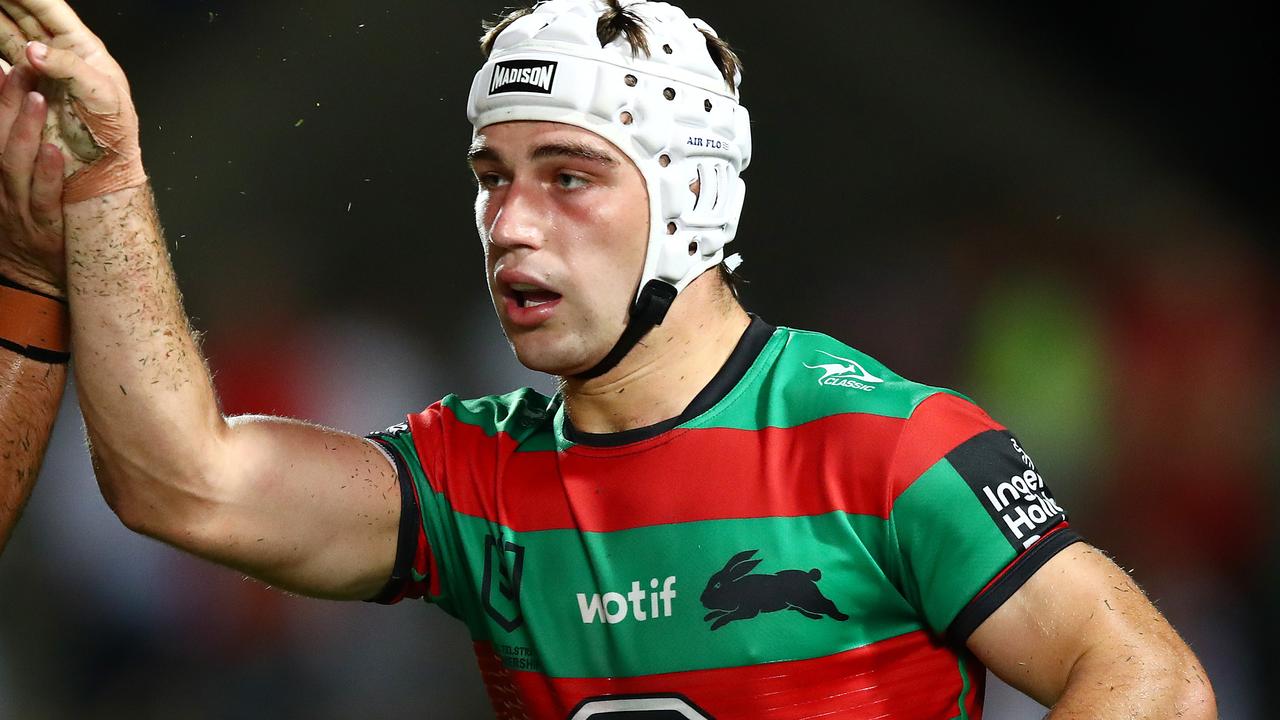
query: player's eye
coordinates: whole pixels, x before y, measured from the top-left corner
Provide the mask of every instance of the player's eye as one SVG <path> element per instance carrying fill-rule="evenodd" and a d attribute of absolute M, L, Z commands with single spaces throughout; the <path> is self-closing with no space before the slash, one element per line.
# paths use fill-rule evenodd
<path fill-rule="evenodd" d="M 502 176 L 496 173 L 483 173 L 477 176 L 477 183 L 482 187 L 490 189 L 498 187 L 501 185 L 506 184 L 507 180 Z"/>
<path fill-rule="evenodd" d="M 588 181 L 578 176 L 567 173 L 559 173 L 556 177 L 556 182 L 562 189 L 569 190 L 573 190 L 587 185 Z"/>

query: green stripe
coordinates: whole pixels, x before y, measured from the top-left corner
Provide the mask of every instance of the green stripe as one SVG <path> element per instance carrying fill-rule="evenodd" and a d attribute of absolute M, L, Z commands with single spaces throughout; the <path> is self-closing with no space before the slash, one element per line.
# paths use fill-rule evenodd
<path fill-rule="evenodd" d="M 540 644 L 534 648 L 543 672 L 556 677 L 633 676 L 821 657 L 922 629 L 919 616 L 903 598 L 881 566 L 889 545 L 885 521 L 875 517 L 832 513 L 811 517 L 708 521 L 647 527 L 606 533 L 580 533 L 574 529 L 515 533 L 475 517 L 451 514 L 462 544 L 449 547 L 445 562 L 450 592 L 469 592 L 469 598 L 449 598 L 476 638 L 511 647 L 530 647 L 535 636 Z M 730 603 L 701 602 L 709 580 L 730 558 L 742 550 L 756 550 L 761 563 L 750 574 L 768 576 L 783 570 L 822 571 L 816 586 L 849 620 L 810 619 L 793 610 L 780 610 L 729 623 L 713 632 L 704 617 L 713 607 Z M 525 625 L 509 633 L 485 614 L 478 594 L 484 570 L 485 535 L 494 532 L 524 548 L 520 603 Z M 610 625 L 597 613 L 584 624 L 583 603 L 591 610 L 597 594 L 618 593 L 621 598 L 638 589 L 645 593 L 639 607 L 647 619 L 637 620 L 634 603 L 627 599 L 625 617 Z M 661 591 L 668 577 L 675 577 L 669 617 L 659 596 L 659 617 L 653 617 L 653 580 Z M 614 614 L 623 612 L 622 602 L 607 605 Z"/>
<path fill-rule="evenodd" d="M 922 610 L 930 625 L 937 633 L 944 633 L 957 614 L 1002 570 L 1015 558 L 1015 552 L 968 485 L 944 458 L 920 476 L 896 501 L 890 515 L 890 522 L 903 558 L 907 597 Z"/>
<path fill-rule="evenodd" d="M 440 403 L 450 410 L 459 422 L 479 428 L 491 438 L 501 432 L 508 434 L 519 444 L 518 450 L 524 452 L 556 450 L 555 440 L 549 420 L 560 404 L 559 396 L 554 401 L 530 388 L 523 388 L 505 394 L 465 400 L 449 394 Z"/>
<path fill-rule="evenodd" d="M 968 693 L 971 685 L 965 665 L 963 657 L 957 658 L 958 667 L 962 681 L 962 687 L 960 695 L 958 699 L 958 720 L 968 720 L 969 717 L 965 705 L 964 700 Z"/>
<path fill-rule="evenodd" d="M 872 358 L 823 334 L 782 327 L 778 329 L 738 387 L 713 408 L 684 426 L 691 428 L 718 428 L 757 430 L 765 427 L 790 428 L 842 413 L 863 413 L 900 419 L 909 417 L 919 403 L 940 389 L 906 380 Z M 841 364 L 841 360 L 851 360 L 882 381 L 861 383 L 872 390 L 820 384 L 825 372 L 817 366 L 824 364 Z"/>
<path fill-rule="evenodd" d="M 738 385 L 711 409 L 681 426 L 690 429 L 716 428 L 746 430 L 793 427 L 842 413 L 863 413 L 901 419 L 909 417 L 922 400 L 938 392 L 959 393 L 906 380 L 873 358 L 823 334 L 779 327 Z M 482 428 L 487 435 L 506 432 L 519 442 L 521 451 L 549 451 L 573 446 L 563 437 L 564 407 L 561 397 L 550 399 L 526 387 L 510 393 L 469 400 L 448 396 L 442 402 L 460 422 Z M 825 372 L 818 365 L 841 364 L 841 360 L 851 360 L 882 381 L 862 383 L 871 390 L 820 384 Z"/>

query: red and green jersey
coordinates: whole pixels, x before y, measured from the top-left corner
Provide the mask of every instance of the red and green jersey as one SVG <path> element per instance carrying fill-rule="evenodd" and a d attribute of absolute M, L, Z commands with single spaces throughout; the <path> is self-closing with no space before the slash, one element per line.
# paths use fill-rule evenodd
<path fill-rule="evenodd" d="M 468 625 L 497 717 L 559 720 L 740 719 L 980 718 L 984 669 L 963 648 L 968 635 L 1054 554 L 1077 539 L 1032 462 L 1013 436 L 961 395 L 905 380 L 867 356 L 822 334 L 769 326 L 756 318 L 719 374 L 680 417 L 656 426 L 612 435 L 582 434 L 567 420 L 562 400 L 527 390 L 469 401 L 451 396 L 374 438 L 399 466 L 405 507 L 396 573 L 379 601 L 424 597 Z"/>

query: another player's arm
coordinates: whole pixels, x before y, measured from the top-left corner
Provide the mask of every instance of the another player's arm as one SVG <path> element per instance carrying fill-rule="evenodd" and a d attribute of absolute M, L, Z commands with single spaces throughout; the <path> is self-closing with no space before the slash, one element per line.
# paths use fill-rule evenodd
<path fill-rule="evenodd" d="M 969 636 L 968 647 L 999 677 L 1052 709 L 1050 720 L 1166 719 L 1199 720 L 1217 718 L 1215 698 L 1204 670 L 1190 649 L 1127 574 L 1097 550 L 1081 542 L 1060 551 Z"/>
<path fill-rule="evenodd" d="M 83 168 L 67 180 L 65 213 L 73 345 L 79 357 L 76 367 L 79 393 L 99 482 L 110 505 L 130 528 L 287 589 L 316 596 L 357 599 L 373 596 L 392 573 L 401 503 L 395 470 L 378 449 L 362 439 L 292 421 L 269 418 L 223 418 L 208 373 L 184 311 L 152 197 L 141 170 L 136 121 L 123 72 L 96 38 L 62 0 L 5 0 L 0 3 L 0 47 L 8 56 L 25 55 L 40 73 L 66 91 L 75 116 L 96 140 L 88 153 L 73 158 Z M 28 39 L 45 40 L 45 45 L 25 45 Z"/>
<path fill-rule="evenodd" d="M 0 552 L 4 548 L 35 483 L 64 388 L 66 375 L 65 342 L 66 309 L 63 299 L 65 282 L 61 204 L 63 162 L 59 151 L 40 142 L 47 109 L 46 100 L 35 91 L 35 76 L 27 67 L 14 72 L 0 62 L 0 288 Z"/>

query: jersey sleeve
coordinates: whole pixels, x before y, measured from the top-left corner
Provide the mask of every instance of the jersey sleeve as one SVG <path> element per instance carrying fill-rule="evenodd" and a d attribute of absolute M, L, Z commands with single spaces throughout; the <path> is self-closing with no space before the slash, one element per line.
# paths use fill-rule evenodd
<path fill-rule="evenodd" d="M 420 414 L 411 415 L 406 422 L 366 437 L 385 453 L 396 467 L 402 506 L 395 564 L 387 584 L 371 601 L 382 604 L 394 604 L 406 599 L 425 599 L 449 610 L 449 597 L 439 553 L 449 547 L 448 514 L 439 493 L 433 491 L 445 479 L 437 476 L 441 469 L 432 465 L 431 458 L 423 458 L 419 448 L 428 445 L 424 440 L 438 429 L 440 411 L 437 403 Z"/>
<path fill-rule="evenodd" d="M 1081 538 L 1068 526 L 1067 516 L 1045 484 L 1037 467 L 1016 438 L 968 400 L 941 392 L 920 402 L 905 426 L 892 462 L 892 501 L 889 526 L 901 560 L 901 590 L 935 632 L 946 635 L 951 642 L 962 646 L 972 632 L 1053 556 Z"/>

